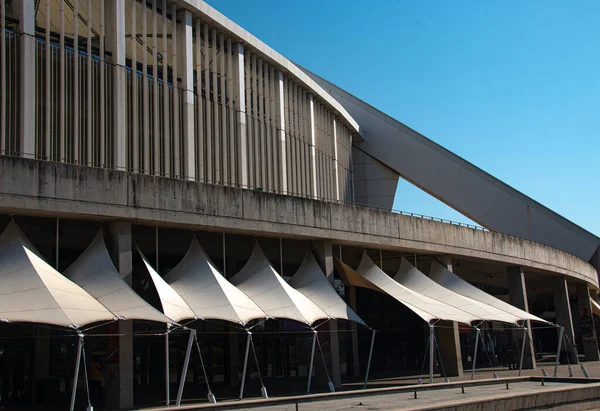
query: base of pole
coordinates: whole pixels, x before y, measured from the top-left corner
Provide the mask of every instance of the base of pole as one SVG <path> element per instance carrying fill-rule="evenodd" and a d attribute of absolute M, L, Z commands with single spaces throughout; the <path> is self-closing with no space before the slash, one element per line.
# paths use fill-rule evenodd
<path fill-rule="evenodd" d="M 590 378 L 590 377 L 586 369 L 582 363 L 580 366 L 583 374 L 585 377 L 586 378 Z"/>
<path fill-rule="evenodd" d="M 211 392 L 210 392 L 207 394 L 208 402 L 212 404 L 216 404 L 217 402 L 217 401 L 213 393 Z"/>
<path fill-rule="evenodd" d="M 93 406 L 88 406 L 87 408 L 86 406 L 86 411 L 93 411 Z"/>
<path fill-rule="evenodd" d="M 261 394 L 263 399 L 267 399 L 269 398 L 268 395 L 266 388 L 267 387 L 261 386 L 261 390 L 260 388 Z"/>
<path fill-rule="evenodd" d="M 493 374 L 493 378 L 496 379 L 498 379 L 499 378 L 495 372 Z"/>
<path fill-rule="evenodd" d="M 548 374 L 544 368 L 540 369 L 542 370 L 542 374 L 544 377 L 548 377 Z"/>
<path fill-rule="evenodd" d="M 330 392 L 335 392 L 335 388 L 333 383 L 330 379 L 328 382 L 328 385 Z"/>

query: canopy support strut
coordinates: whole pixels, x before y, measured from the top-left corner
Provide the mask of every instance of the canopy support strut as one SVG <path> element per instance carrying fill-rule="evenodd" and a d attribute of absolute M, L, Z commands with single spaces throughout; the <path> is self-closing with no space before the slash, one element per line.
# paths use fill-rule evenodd
<path fill-rule="evenodd" d="M 79 334 L 78 339 L 78 344 L 76 360 L 74 375 L 70 406 L 70 411 L 74 410 L 76 396 L 76 392 L 78 383 L 79 372 L 83 346 L 83 335 Z M 85 368 L 85 363 L 84 366 Z"/>
<path fill-rule="evenodd" d="M 528 338 L 528 328 L 524 327 L 523 341 L 522 342 L 520 359 L 518 376 L 521 376 L 523 364 L 525 348 L 526 342 Z"/>
<path fill-rule="evenodd" d="M 185 382 L 187 375 L 191 352 L 193 342 L 196 334 L 196 330 L 192 329 L 190 331 L 186 353 L 180 381 L 178 391 L 176 402 L 176 406 L 178 407 L 180 406 Z"/>
<path fill-rule="evenodd" d="M 429 384 L 433 383 L 434 364 L 435 352 L 435 331 L 434 327 L 431 323 L 430 326 L 430 339 L 429 344 L 430 342 L 429 353 Z"/>
<path fill-rule="evenodd" d="M 559 333 L 557 349 L 554 372 L 554 377 L 557 377 L 558 373 L 558 369 L 560 356 L 561 352 L 562 344 L 564 333 L 564 327 L 560 326 L 559 329 Z"/>
<path fill-rule="evenodd" d="M 367 365 L 365 379 L 363 389 L 367 388 L 368 381 L 370 368 L 374 343 L 376 330 L 372 329 L 372 336 Z"/>
<path fill-rule="evenodd" d="M 476 363 L 478 351 L 478 347 L 480 335 L 480 329 L 476 328 L 475 344 L 473 357 L 471 375 L 471 380 L 474 380 L 474 374 L 476 366 Z"/>
<path fill-rule="evenodd" d="M 244 363 L 243 367 L 241 384 L 239 396 L 240 401 L 243 397 L 245 382 L 247 368 L 249 352 L 251 340 L 251 332 L 247 330 L 246 329 L 247 335 L 247 341 L 246 345 Z"/>
<path fill-rule="evenodd" d="M 308 379 L 307 390 L 307 394 L 311 393 L 310 392 L 312 375 L 314 359 L 316 345 L 317 331 L 313 329 L 313 337 L 311 354 L 310 361 Z"/>
<path fill-rule="evenodd" d="M 169 346 L 169 335 L 168 330 L 165 336 L 165 376 L 166 402 L 166 406 L 170 406 L 170 360 L 169 355 L 170 357 Z"/>

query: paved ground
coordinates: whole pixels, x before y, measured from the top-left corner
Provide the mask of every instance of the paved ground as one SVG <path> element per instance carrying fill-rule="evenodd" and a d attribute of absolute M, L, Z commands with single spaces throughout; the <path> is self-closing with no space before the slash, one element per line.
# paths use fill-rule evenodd
<path fill-rule="evenodd" d="M 537 382 L 523 382 L 509 385 L 509 391 L 504 384 L 465 388 L 464 394 L 458 388 L 419 392 L 416 400 L 413 393 L 404 393 L 366 396 L 362 398 L 356 398 L 329 400 L 298 404 L 298 409 L 295 404 L 261 407 L 265 411 L 289 411 L 336 410 L 363 410 L 367 411 L 386 410 L 412 410 L 434 405 L 452 404 L 459 401 L 475 400 L 489 398 L 497 399 L 503 396 L 528 393 L 538 393 L 572 385 L 567 383 L 547 383 L 543 386 Z"/>

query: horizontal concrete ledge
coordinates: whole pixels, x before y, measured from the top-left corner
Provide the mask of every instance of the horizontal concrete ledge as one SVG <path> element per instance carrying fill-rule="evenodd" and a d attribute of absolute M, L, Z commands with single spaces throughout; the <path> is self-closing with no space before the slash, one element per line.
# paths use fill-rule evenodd
<path fill-rule="evenodd" d="M 446 390 L 493 385 L 515 384 L 528 381 L 541 381 L 541 378 L 525 376 L 483 380 L 455 382 L 380 388 L 335 392 L 265 399 L 254 399 L 238 401 L 229 401 L 212 404 L 207 403 L 183 405 L 177 409 L 189 411 L 206 409 L 217 410 L 230 410 L 305 403 L 320 401 L 333 401 L 337 400 L 373 396 L 441 390 Z M 444 409 L 477 410 L 487 409 L 482 404 L 493 401 L 495 405 L 500 401 L 506 401 L 507 405 L 501 408 L 492 408 L 497 410 L 516 409 L 528 409 L 532 406 L 524 407 L 518 405 L 522 403 L 530 404 L 534 403 L 547 404 L 548 402 L 537 396 L 553 398 L 549 403 L 559 405 L 596 399 L 600 391 L 600 379 L 570 379 L 549 377 L 544 379 L 547 383 L 556 382 L 568 382 L 573 383 L 574 387 L 564 387 L 553 389 L 550 396 L 548 391 L 541 393 L 524 393 L 490 399 L 491 398 L 467 400 L 452 402 L 447 402 L 431 407 L 421 406 L 414 409 L 425 410 L 440 410 Z M 172 407 L 154 407 L 145 409 L 145 411 L 164 411 L 172 409 Z"/>
<path fill-rule="evenodd" d="M 252 235 L 304 239 L 328 239 L 338 243 L 368 248 L 377 248 L 433 254 L 445 254 L 523 266 L 528 270 L 562 275 L 587 282 L 597 289 L 598 281 L 596 270 L 590 264 L 566 252 L 526 240 L 501 234 L 379 210 L 243 189 L 111 170 L 21 158 L 0 156 L 0 213 L 29 214 L 43 214 L 70 218 L 127 219 L 143 224 L 152 224 L 200 230 L 214 230 Z"/>

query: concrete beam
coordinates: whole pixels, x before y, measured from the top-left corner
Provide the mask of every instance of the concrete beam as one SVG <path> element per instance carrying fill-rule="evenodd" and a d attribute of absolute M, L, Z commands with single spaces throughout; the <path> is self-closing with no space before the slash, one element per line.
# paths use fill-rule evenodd
<path fill-rule="evenodd" d="M 119 340 L 118 363 L 107 364 L 108 375 L 112 373 L 117 376 L 116 379 L 109 378 L 106 385 L 106 403 L 110 408 L 131 409 L 134 405 L 133 388 L 133 321 L 118 321 L 120 335 Z M 114 264 L 122 278 L 131 286 L 132 282 L 132 244 L 131 223 L 124 221 L 113 221 L 109 223 L 108 236 L 109 251 Z"/>
<path fill-rule="evenodd" d="M 442 321 L 437 324 L 438 347 L 439 346 L 441 361 L 448 377 L 461 377 L 463 374 L 463 366 L 459 330 L 457 321 Z M 449 256 L 442 256 L 435 258 L 451 272 L 453 271 L 452 258 Z"/>
<path fill-rule="evenodd" d="M 181 91 L 183 94 L 183 103 L 181 108 L 183 115 L 182 132 L 183 130 L 182 143 L 182 148 L 183 156 L 182 161 L 183 177 L 188 180 L 195 180 L 196 176 L 195 162 L 196 150 L 195 144 L 194 85 L 193 27 L 193 21 L 191 12 L 187 10 L 179 12 L 178 19 L 182 21 L 177 26 L 178 31 L 177 36 L 178 43 L 177 46 L 178 50 L 177 54 L 179 61 L 178 67 L 179 72 L 174 74 L 182 78 L 181 87 Z"/>
<path fill-rule="evenodd" d="M 239 175 L 241 186 L 247 188 L 249 184 L 248 173 L 248 159 L 247 154 L 248 150 L 247 131 L 246 107 L 245 62 L 245 53 L 243 44 L 237 42 L 234 46 L 233 60 L 234 68 L 234 88 L 233 92 L 234 98 L 234 107 L 236 114 L 237 129 L 239 134 L 239 164 Z"/>
<path fill-rule="evenodd" d="M 19 87 L 21 107 L 19 114 L 20 133 L 19 136 L 19 152 L 23 157 L 30 158 L 35 158 L 35 121 L 31 120 L 35 118 L 36 106 L 36 70 L 35 35 L 35 0 L 16 0 L 12 2 L 13 14 L 19 20 L 18 31 L 20 35 L 21 46 L 20 55 L 20 66 L 21 70 Z"/>
<path fill-rule="evenodd" d="M 523 268 L 519 266 L 509 266 L 507 269 L 507 279 L 509 291 L 509 303 L 514 306 L 523 310 L 529 313 L 529 306 L 528 302 L 525 275 Z M 523 364 L 523 369 L 535 369 L 536 365 L 532 336 L 531 321 L 525 321 L 529 341 L 525 346 L 525 352 Z M 520 352 L 524 335 L 523 331 L 519 329 L 513 329 L 512 335 L 515 345 Z"/>
<path fill-rule="evenodd" d="M 554 300 L 556 316 L 556 324 L 564 328 L 565 330 L 565 335 L 572 344 L 574 345 L 575 337 L 570 304 L 567 281 L 566 277 L 560 277 L 553 280 L 553 284 Z M 576 363 L 576 359 L 573 351 L 570 345 L 562 343 L 562 348 L 563 352 L 566 352 L 569 357 L 570 364 Z"/>
<path fill-rule="evenodd" d="M 329 331 L 330 349 L 327 355 L 331 369 L 331 374 L 334 385 L 337 388 L 341 388 L 341 377 L 340 352 L 338 333 L 338 324 L 337 320 L 332 320 L 327 323 Z M 320 266 L 333 288 L 334 280 L 334 270 L 332 244 L 330 241 L 313 241 L 311 244 L 311 248 Z"/>
<path fill-rule="evenodd" d="M 578 311 L 580 326 L 580 333 L 586 361 L 598 361 L 600 358 L 596 334 L 594 318 L 591 307 L 589 286 L 584 283 L 577 283 L 576 287 Z"/>
<path fill-rule="evenodd" d="M 106 48 L 111 54 L 106 61 L 112 65 L 113 75 L 113 87 L 111 99 L 112 123 L 113 128 L 108 132 L 112 134 L 113 144 L 113 150 L 112 155 L 113 167 L 119 170 L 126 170 L 127 166 L 128 151 L 127 138 L 127 110 L 126 103 L 127 99 L 126 76 L 126 71 L 125 67 L 126 59 L 126 36 L 125 21 L 126 17 L 125 4 L 125 0 L 105 0 Z"/>

